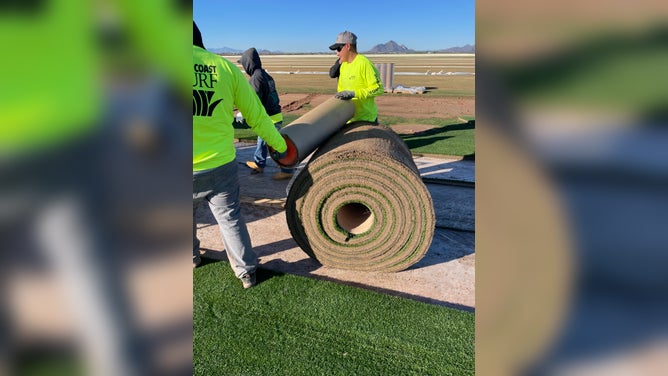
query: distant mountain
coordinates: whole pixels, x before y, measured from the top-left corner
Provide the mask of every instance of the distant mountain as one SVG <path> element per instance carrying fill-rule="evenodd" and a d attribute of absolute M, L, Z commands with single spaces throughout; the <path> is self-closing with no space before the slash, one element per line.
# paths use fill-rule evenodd
<path fill-rule="evenodd" d="M 475 53 L 475 45 L 466 44 L 465 46 L 434 50 L 422 51 L 417 51 L 409 48 L 392 40 L 391 40 L 386 43 L 377 45 L 364 53 L 384 54 L 403 53 L 423 53 L 427 52 L 434 53 Z M 244 52 L 244 50 L 240 50 L 228 47 L 222 47 L 218 48 L 211 48 L 207 50 L 217 54 L 223 54 L 238 55 Z M 265 49 L 259 49 L 258 52 L 261 55 L 283 54 L 285 53 L 279 50 L 272 51 Z M 309 54 L 308 52 L 301 54 Z"/>
<path fill-rule="evenodd" d="M 366 53 L 407 53 L 414 52 L 414 50 L 408 49 L 405 45 L 401 45 L 391 40 L 384 44 L 378 44 L 371 49 Z"/>
<path fill-rule="evenodd" d="M 262 50 L 258 50 L 258 54 L 262 55 L 283 54 L 284 54 L 283 52 L 278 50 L 274 51 L 269 50 L 265 49 L 260 49 Z"/>
<path fill-rule="evenodd" d="M 407 53 L 424 52 L 428 51 L 416 51 L 405 46 L 406 45 L 396 43 L 395 41 L 390 40 L 389 42 L 382 44 L 378 44 L 365 53 L 372 53 L 381 54 L 385 53 L 389 54 L 396 53 Z M 459 47 L 453 47 L 445 49 L 433 50 L 429 52 L 446 53 L 475 53 L 475 46 L 467 44 L 467 45 Z"/>
<path fill-rule="evenodd" d="M 435 52 L 450 53 L 475 53 L 475 45 L 466 44 L 465 46 L 457 47 L 453 47 L 446 49 L 442 49 Z"/>
<path fill-rule="evenodd" d="M 207 48 L 208 51 L 218 54 L 239 54 L 243 52 L 242 50 L 239 50 L 227 47 L 222 47 L 220 48 Z"/>
<path fill-rule="evenodd" d="M 227 54 L 236 55 L 241 54 L 246 50 L 240 50 L 232 48 L 227 47 L 224 47 L 220 48 L 215 48 L 207 49 L 210 51 L 217 54 Z M 257 54 L 263 55 L 282 54 L 282 52 L 280 51 L 272 51 L 265 49 L 259 49 Z"/>

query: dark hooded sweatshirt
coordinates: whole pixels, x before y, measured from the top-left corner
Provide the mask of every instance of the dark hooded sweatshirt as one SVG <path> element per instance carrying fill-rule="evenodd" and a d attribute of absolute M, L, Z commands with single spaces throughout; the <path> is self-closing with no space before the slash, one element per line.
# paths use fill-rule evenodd
<path fill-rule="evenodd" d="M 239 61 L 246 73 L 250 76 L 249 83 L 254 89 L 262 103 L 267 113 L 275 123 L 282 120 L 281 109 L 279 99 L 274 80 L 262 67 L 261 61 L 258 53 L 255 48 L 248 48 L 242 55 Z"/>

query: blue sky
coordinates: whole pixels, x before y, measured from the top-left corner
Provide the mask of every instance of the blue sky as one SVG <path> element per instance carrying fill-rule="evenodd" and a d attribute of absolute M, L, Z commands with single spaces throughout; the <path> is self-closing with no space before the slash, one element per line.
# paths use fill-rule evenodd
<path fill-rule="evenodd" d="M 251 47 L 286 52 L 326 52 L 341 31 L 350 30 L 358 36 L 358 49 L 362 51 L 369 50 L 374 46 L 392 40 L 413 50 L 435 50 L 475 44 L 475 4 L 473 0 L 417 0 L 413 1 L 377 0 L 319 1 L 289 0 L 258 0 L 251 2 L 240 0 L 233 1 L 193 0 L 193 18 L 202 32 L 204 44 L 208 48 L 228 47 L 241 50 Z"/>

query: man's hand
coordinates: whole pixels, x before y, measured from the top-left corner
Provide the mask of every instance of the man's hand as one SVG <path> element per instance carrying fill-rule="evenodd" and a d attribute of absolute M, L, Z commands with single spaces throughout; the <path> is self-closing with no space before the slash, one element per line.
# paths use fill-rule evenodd
<path fill-rule="evenodd" d="M 349 100 L 355 97 L 355 92 L 353 91 L 342 91 L 335 94 L 335 98 L 343 100 Z"/>
<path fill-rule="evenodd" d="M 278 152 L 272 149 L 271 152 L 271 157 L 274 161 L 278 161 L 284 158 L 287 154 L 287 149 L 283 152 Z"/>

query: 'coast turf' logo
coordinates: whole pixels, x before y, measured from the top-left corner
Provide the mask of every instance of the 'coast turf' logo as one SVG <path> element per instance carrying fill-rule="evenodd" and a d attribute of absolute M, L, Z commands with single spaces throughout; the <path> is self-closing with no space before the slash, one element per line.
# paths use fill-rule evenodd
<path fill-rule="evenodd" d="M 193 116 L 206 116 L 211 117 L 213 112 L 215 108 L 223 99 L 219 99 L 213 102 L 210 101 L 215 93 L 214 91 L 197 90 L 193 90 Z"/>
<path fill-rule="evenodd" d="M 221 99 L 211 102 L 212 98 L 216 91 L 203 90 L 203 88 L 213 88 L 217 80 L 216 65 L 210 65 L 194 64 L 194 76 L 193 87 L 198 89 L 193 89 L 193 116 L 204 116 L 211 117 L 215 107 L 223 100 Z"/>

